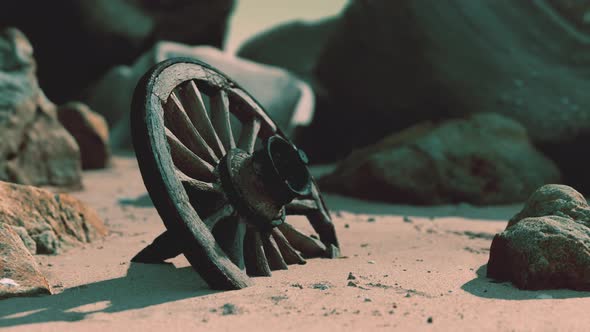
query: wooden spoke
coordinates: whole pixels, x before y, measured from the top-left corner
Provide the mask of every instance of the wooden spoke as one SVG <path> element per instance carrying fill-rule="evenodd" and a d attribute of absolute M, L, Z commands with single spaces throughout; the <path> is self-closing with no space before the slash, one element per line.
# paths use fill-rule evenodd
<path fill-rule="evenodd" d="M 266 233 L 261 235 L 262 240 L 265 253 L 271 270 L 284 270 L 288 269 L 287 263 L 285 261 L 274 239 L 270 235 L 270 233 Z"/>
<path fill-rule="evenodd" d="M 307 215 L 318 211 L 318 207 L 315 201 L 310 199 L 295 199 L 285 207 L 287 215 Z"/>
<path fill-rule="evenodd" d="M 302 265 L 306 263 L 305 259 L 301 256 L 299 252 L 292 247 L 279 229 L 275 228 L 271 231 L 271 235 L 274 239 L 286 263 L 290 265 L 293 264 L 298 264 Z"/>
<path fill-rule="evenodd" d="M 251 276 L 271 276 L 271 270 L 265 254 L 260 232 L 251 227 L 248 227 L 244 241 L 244 256 L 247 274 Z"/>
<path fill-rule="evenodd" d="M 244 124 L 241 132 L 238 144 L 238 148 L 251 153 L 253 152 L 257 137 L 261 127 L 261 121 L 257 117 L 253 117 L 250 121 Z"/>
<path fill-rule="evenodd" d="M 194 126 L 176 95 L 173 93 L 164 105 L 165 113 L 164 112 L 165 126 L 170 129 L 179 140 L 193 152 L 205 160 L 213 164 L 217 164 L 218 159 L 214 152 L 205 141 Z"/>
<path fill-rule="evenodd" d="M 224 206 L 203 220 L 203 221 L 207 227 L 211 230 L 222 220 L 230 217 L 234 216 L 235 211 L 233 207 L 229 205 L 224 205 Z"/>
<path fill-rule="evenodd" d="M 219 158 L 227 154 L 220 139 L 216 133 L 206 109 L 201 93 L 193 80 L 190 81 L 186 82 L 177 88 L 178 97 L 184 107 L 185 110 L 193 125 L 211 147 Z"/>
<path fill-rule="evenodd" d="M 191 178 L 206 181 L 212 181 L 215 179 L 214 174 L 214 167 L 210 164 L 202 159 L 182 143 L 171 131 L 166 128 L 165 131 L 173 162 L 178 169 Z"/>
<path fill-rule="evenodd" d="M 287 223 L 284 223 L 278 227 L 285 237 L 293 247 L 301 252 L 303 256 L 307 258 L 324 256 L 326 250 L 326 246 L 320 241 L 304 234 L 295 229 L 295 228 Z"/>
<path fill-rule="evenodd" d="M 210 98 L 211 116 L 212 122 L 224 145 L 227 151 L 236 147 L 236 146 L 231 127 L 230 121 L 229 100 L 227 94 L 224 90 L 220 90 Z"/>
<path fill-rule="evenodd" d="M 237 217 L 228 218 L 220 222 L 214 230 L 214 237 L 231 261 L 242 270 L 245 268 L 244 255 L 244 241 L 247 225 Z"/>
<path fill-rule="evenodd" d="M 179 179 L 183 185 L 185 189 L 189 189 L 192 191 L 206 192 L 214 194 L 224 194 L 220 189 L 214 187 L 212 183 L 202 181 L 192 178 L 188 176 L 178 169 L 176 173 Z"/>

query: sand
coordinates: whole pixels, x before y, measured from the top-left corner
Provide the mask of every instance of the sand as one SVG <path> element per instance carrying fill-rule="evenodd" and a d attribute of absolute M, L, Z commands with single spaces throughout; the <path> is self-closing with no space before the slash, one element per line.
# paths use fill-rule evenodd
<path fill-rule="evenodd" d="M 182 256 L 165 265 L 130 264 L 130 259 L 165 228 L 148 198 L 133 157 L 117 157 L 111 169 L 84 173 L 85 190 L 74 194 L 97 210 L 111 229 L 110 235 L 103 241 L 76 248 L 57 256 L 36 256 L 37 260 L 57 294 L 52 296 L 0 300 L 0 330 L 5 331 L 163 331 L 188 330 L 227 331 L 329 331 L 418 330 L 585 330 L 590 322 L 586 306 L 590 304 L 589 293 L 564 290 L 540 291 L 520 291 L 508 283 L 497 283 L 484 277 L 492 235 L 503 229 L 509 217 L 520 209 L 520 205 L 480 208 L 467 205 L 428 207 L 401 206 L 365 202 L 326 194 L 327 204 L 331 206 L 344 257 L 335 260 L 315 259 L 302 266 L 290 266 L 289 270 L 274 272 L 271 278 L 255 278 L 255 286 L 239 291 L 218 292 L 210 290 Z M 291 222 L 310 231 L 304 218 L 291 218 Z M 347 286 L 349 273 L 355 275 L 357 287 Z"/>

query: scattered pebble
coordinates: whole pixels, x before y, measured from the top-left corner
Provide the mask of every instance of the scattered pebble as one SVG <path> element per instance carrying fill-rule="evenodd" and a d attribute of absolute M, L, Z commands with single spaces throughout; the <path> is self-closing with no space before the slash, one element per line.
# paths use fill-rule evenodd
<path fill-rule="evenodd" d="M 330 286 L 324 283 L 316 283 L 312 285 L 312 287 L 313 289 L 326 290 L 330 288 Z"/>
<path fill-rule="evenodd" d="M 350 225 L 349 224 L 345 224 L 344 227 L 344 228 L 348 228 L 346 229 L 350 228 Z"/>
<path fill-rule="evenodd" d="M 412 223 L 412 218 L 411 220 L 408 216 L 404 216 L 403 219 L 404 222 L 408 223 Z"/>
<path fill-rule="evenodd" d="M 349 272 L 347 279 L 348 280 L 355 280 L 357 279 L 355 275 L 351 272 Z"/>
<path fill-rule="evenodd" d="M 371 264 L 375 264 L 375 261 L 371 260 L 370 260 L 366 263 Z"/>
<path fill-rule="evenodd" d="M 242 311 L 234 305 L 230 303 L 226 303 L 221 307 L 222 311 L 222 315 L 235 315 L 240 313 Z"/>
<path fill-rule="evenodd" d="M 291 287 L 302 289 L 304 288 L 301 284 L 297 283 L 293 283 L 292 285 L 291 283 Z"/>
<path fill-rule="evenodd" d="M 277 304 L 282 301 L 288 299 L 288 296 L 284 295 L 280 295 L 276 296 L 272 296 L 271 299 L 274 303 L 275 304 Z"/>
<path fill-rule="evenodd" d="M 375 218 L 371 217 L 370 218 L 369 217 L 367 221 L 370 222 L 374 222 L 377 220 Z"/>
<path fill-rule="evenodd" d="M 428 317 L 427 322 L 428 324 L 432 324 L 433 322 L 433 318 L 432 317 Z"/>
<path fill-rule="evenodd" d="M 370 245 L 367 243 L 363 243 L 359 246 L 362 248 L 368 247 Z"/>
<path fill-rule="evenodd" d="M 356 287 L 354 288 L 358 287 L 356 283 L 352 281 L 348 281 L 348 282 L 347 286 L 350 287 Z"/>
<path fill-rule="evenodd" d="M 364 302 L 372 302 L 372 300 L 370 298 L 366 297 L 365 299 L 364 297 Z"/>

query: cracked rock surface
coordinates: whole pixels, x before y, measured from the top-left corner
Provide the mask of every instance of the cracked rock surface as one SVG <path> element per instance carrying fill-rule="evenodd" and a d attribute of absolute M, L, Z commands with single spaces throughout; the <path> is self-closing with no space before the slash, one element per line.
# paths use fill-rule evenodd
<path fill-rule="evenodd" d="M 79 148 L 72 136 L 58 123 L 55 105 L 46 98 L 39 86 L 35 75 L 36 69 L 32 47 L 24 35 L 18 30 L 9 28 L 0 31 L 0 180 L 33 185 L 47 185 L 65 187 L 81 187 L 81 169 Z"/>
<path fill-rule="evenodd" d="M 506 229 L 494 237 L 491 247 L 487 271 L 489 277 L 504 281 L 512 281 L 518 288 L 535 290 L 540 289 L 567 288 L 590 291 L 590 208 L 582 195 L 570 187 L 562 185 L 546 185 L 537 190 L 530 198 L 521 212 L 511 219 Z"/>
<path fill-rule="evenodd" d="M 29 186 L 0 182 L 0 225 L 5 224 L 21 229 L 19 234 L 29 249 L 34 254 L 57 254 L 63 248 L 81 243 L 87 243 L 101 238 L 107 234 L 107 229 L 96 212 L 86 206 L 78 200 L 66 194 L 55 194 L 45 190 Z M 22 233 L 22 228 L 27 231 Z"/>

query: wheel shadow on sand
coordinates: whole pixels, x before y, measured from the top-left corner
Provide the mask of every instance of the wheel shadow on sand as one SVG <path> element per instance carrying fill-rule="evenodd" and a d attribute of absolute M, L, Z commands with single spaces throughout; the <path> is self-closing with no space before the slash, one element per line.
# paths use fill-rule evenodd
<path fill-rule="evenodd" d="M 463 285 L 461 289 L 471 294 L 482 298 L 493 299 L 516 300 L 534 300 L 557 299 L 582 298 L 590 297 L 590 292 L 575 291 L 566 289 L 544 290 L 533 291 L 527 290 L 523 290 L 516 288 L 511 282 L 500 282 L 487 277 L 487 264 L 482 266 L 476 271 L 477 277 Z"/>
<path fill-rule="evenodd" d="M 160 304 L 214 293 L 191 267 L 176 268 L 171 264 L 156 264 L 152 265 L 135 263 L 131 263 L 126 276 L 120 278 L 102 281 L 67 289 L 61 293 L 50 296 L 6 299 L 0 302 L 0 327 L 5 327 L 46 322 L 73 321 L 83 320 L 86 316 L 97 313 L 115 313 L 128 310 L 139 309 Z"/>

